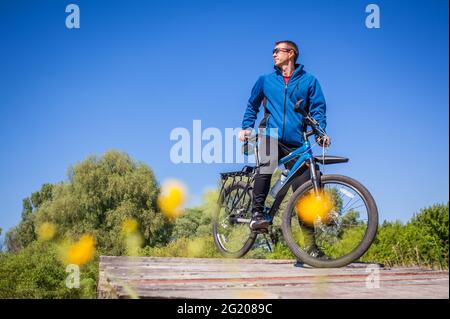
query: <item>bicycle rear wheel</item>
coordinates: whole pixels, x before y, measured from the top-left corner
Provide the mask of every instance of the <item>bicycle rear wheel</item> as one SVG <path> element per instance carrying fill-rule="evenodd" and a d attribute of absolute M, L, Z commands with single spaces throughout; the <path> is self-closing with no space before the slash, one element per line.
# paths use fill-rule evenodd
<path fill-rule="evenodd" d="M 258 235 L 249 228 L 249 224 L 251 217 L 252 197 L 251 188 L 244 182 L 238 182 L 224 188 L 218 202 L 218 207 L 213 218 L 213 235 L 215 244 L 222 255 L 226 257 L 239 258 L 245 255 L 252 247 Z"/>
<path fill-rule="evenodd" d="M 330 204 L 326 216 L 314 217 L 314 221 L 307 225 L 299 211 L 302 200 L 314 192 L 311 181 L 304 184 L 290 198 L 283 216 L 282 231 L 287 244 L 296 257 L 301 261 L 314 267 L 325 268 L 342 267 L 356 260 L 366 252 L 374 240 L 378 225 L 378 213 L 375 201 L 368 190 L 361 184 L 355 180 L 341 175 L 325 175 L 321 177 L 322 190 L 329 200 Z"/>

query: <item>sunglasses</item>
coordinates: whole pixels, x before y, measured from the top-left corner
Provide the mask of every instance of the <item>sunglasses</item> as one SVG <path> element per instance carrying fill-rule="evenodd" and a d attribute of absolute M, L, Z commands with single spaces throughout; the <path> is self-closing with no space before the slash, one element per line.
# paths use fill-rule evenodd
<path fill-rule="evenodd" d="M 273 50 L 273 54 L 277 54 L 281 51 L 282 52 L 287 52 L 294 51 L 293 49 L 283 48 L 276 48 Z"/>

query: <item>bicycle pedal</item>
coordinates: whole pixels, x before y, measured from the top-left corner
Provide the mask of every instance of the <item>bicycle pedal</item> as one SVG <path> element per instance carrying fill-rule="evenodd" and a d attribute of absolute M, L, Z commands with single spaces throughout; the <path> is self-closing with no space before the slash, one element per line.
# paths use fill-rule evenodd
<path fill-rule="evenodd" d="M 256 231 L 263 230 L 268 231 L 268 229 L 271 224 L 271 222 L 267 220 L 257 221 L 252 220 L 249 225 L 250 229 L 254 231 Z"/>

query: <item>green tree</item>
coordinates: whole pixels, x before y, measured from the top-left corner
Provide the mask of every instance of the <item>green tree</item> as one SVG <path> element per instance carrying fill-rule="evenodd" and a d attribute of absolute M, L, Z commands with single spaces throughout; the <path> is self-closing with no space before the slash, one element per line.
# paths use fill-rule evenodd
<path fill-rule="evenodd" d="M 173 238 L 183 238 L 181 237 L 190 238 L 212 235 L 212 226 L 211 228 L 212 217 L 217 206 L 218 192 L 217 190 L 208 190 L 203 195 L 203 199 L 202 204 L 185 210 L 183 215 L 177 219 L 174 225 L 173 234 L 172 233 Z"/>
<path fill-rule="evenodd" d="M 25 247 L 35 240 L 36 240 L 35 225 L 35 221 L 36 213 L 41 206 L 52 199 L 53 185 L 46 183 L 48 184 L 43 184 L 40 190 L 32 193 L 30 197 L 23 199 L 22 204 L 22 216 L 20 223 L 6 234 L 6 244 L 8 251 L 15 252 Z"/>
<path fill-rule="evenodd" d="M 175 223 L 174 229 L 172 234 L 174 238 L 180 238 L 184 237 L 187 238 L 191 238 L 196 236 L 197 230 L 202 224 L 208 224 L 203 216 L 203 211 L 198 208 L 189 208 L 185 210 L 185 211 L 182 217 L 178 218 Z"/>
<path fill-rule="evenodd" d="M 150 246 L 165 244 L 169 241 L 173 226 L 164 215 L 160 213 L 157 207 L 158 186 L 152 170 L 147 165 L 133 161 L 127 154 L 116 151 L 109 151 L 100 157 L 92 156 L 68 169 L 68 181 L 52 185 L 44 184 L 40 190 L 24 200 L 22 219 L 19 225 L 8 232 L 7 239 L 8 251 L 17 251 L 27 246 L 36 239 L 36 230 L 42 223 L 47 222 L 53 223 L 58 231 L 56 239 L 67 238 L 78 238 L 85 233 L 90 233 L 95 236 L 99 252 L 103 254 L 120 255 L 125 253 L 125 244 L 121 235 L 122 222 L 129 218 L 133 218 L 138 221 L 140 231 L 143 236 L 144 244 Z"/>

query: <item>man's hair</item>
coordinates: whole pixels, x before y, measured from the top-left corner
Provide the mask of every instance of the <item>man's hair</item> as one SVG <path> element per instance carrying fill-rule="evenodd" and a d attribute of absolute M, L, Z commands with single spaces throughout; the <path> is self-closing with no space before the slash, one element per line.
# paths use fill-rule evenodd
<path fill-rule="evenodd" d="M 279 41 L 275 42 L 275 45 L 282 44 L 280 43 L 285 43 L 289 46 L 294 50 L 295 54 L 294 62 L 298 62 L 297 61 L 299 54 L 299 50 L 297 45 L 293 41 L 287 40 L 281 40 L 283 41 Z"/>

